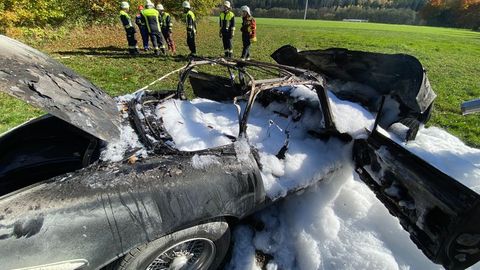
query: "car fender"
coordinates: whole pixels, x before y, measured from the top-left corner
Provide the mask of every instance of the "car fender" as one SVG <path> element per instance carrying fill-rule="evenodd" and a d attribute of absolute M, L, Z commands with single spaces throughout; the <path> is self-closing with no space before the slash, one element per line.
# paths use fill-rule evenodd
<path fill-rule="evenodd" d="M 55 178 L 10 194 L 0 198 L 0 257 L 2 257 L 2 268 L 9 269 L 54 263 L 59 261 L 84 259 L 88 261 L 87 269 L 97 269 L 120 257 L 133 248 L 178 230 L 215 217 L 230 216 L 240 218 L 249 214 L 264 201 L 265 195 L 259 169 L 252 155 L 248 161 L 239 161 L 234 153 L 218 155 L 214 153 L 194 154 L 214 156 L 216 161 L 201 168 L 192 162 L 193 154 L 163 157 L 152 157 L 134 164 L 120 163 L 98 163 L 79 171 Z"/>

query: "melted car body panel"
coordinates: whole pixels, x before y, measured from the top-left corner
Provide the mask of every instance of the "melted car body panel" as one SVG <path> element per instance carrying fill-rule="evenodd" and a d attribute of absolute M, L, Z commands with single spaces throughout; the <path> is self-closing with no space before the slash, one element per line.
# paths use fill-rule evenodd
<path fill-rule="evenodd" d="M 34 106 L 40 108 L 61 119 L 105 141 L 113 141 L 119 138 L 119 125 L 120 120 L 115 101 L 101 90 L 90 82 L 46 55 L 13 39 L 0 35 L 0 90 L 5 92 Z"/>
<path fill-rule="evenodd" d="M 249 213 L 262 204 L 265 198 L 262 181 L 257 164 L 252 156 L 246 161 L 239 162 L 232 145 L 205 153 L 195 153 L 165 157 L 154 157 L 132 164 L 96 164 L 75 173 L 50 180 L 28 190 L 7 195 L 0 200 L 0 244 L 9 249 L 0 249 L 2 260 L 2 267 L 7 269 L 51 263 L 61 260 L 85 258 L 90 262 L 86 269 L 96 269 L 104 265 L 106 259 L 121 256 L 141 243 L 146 243 L 167 234 L 200 222 L 220 216 L 230 216 L 240 218 Z M 192 158 L 207 155 L 217 155 L 219 163 L 212 163 L 201 167 L 193 165 Z M 11 250 L 23 250 L 19 254 Z"/>

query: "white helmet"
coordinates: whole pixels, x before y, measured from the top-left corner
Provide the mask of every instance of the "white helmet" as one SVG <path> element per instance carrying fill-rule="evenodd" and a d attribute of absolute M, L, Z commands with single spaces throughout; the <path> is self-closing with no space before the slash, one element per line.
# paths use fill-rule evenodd
<path fill-rule="evenodd" d="M 164 8 L 162 4 L 158 4 L 156 7 L 156 9 L 160 11 L 164 11 Z"/>
<path fill-rule="evenodd" d="M 245 5 L 241 7 L 241 10 L 244 11 L 250 15 L 251 15 L 251 12 L 249 7 Z"/>
<path fill-rule="evenodd" d="M 185 8 L 190 9 L 191 8 L 190 5 L 189 1 L 185 1 L 182 3 L 182 7 Z"/>
<path fill-rule="evenodd" d="M 230 10 L 231 6 L 231 3 L 229 1 L 225 1 L 223 5 L 225 7 L 229 8 Z"/>
<path fill-rule="evenodd" d="M 147 0 L 145 6 L 147 8 L 153 8 L 156 6 L 149 0 Z"/>
<path fill-rule="evenodd" d="M 123 1 L 122 3 L 121 1 L 121 9 L 128 9 L 130 6 L 128 2 Z"/>

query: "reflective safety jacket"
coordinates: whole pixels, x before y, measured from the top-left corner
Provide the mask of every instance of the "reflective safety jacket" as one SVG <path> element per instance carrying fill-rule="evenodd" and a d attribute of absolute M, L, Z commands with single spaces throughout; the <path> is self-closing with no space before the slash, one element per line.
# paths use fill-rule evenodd
<path fill-rule="evenodd" d="M 229 11 L 224 12 L 220 13 L 219 18 L 219 24 L 221 32 L 226 33 L 232 33 L 235 29 L 235 16 L 233 12 L 229 10 Z"/>
<path fill-rule="evenodd" d="M 161 21 L 162 31 L 164 32 L 168 32 L 166 31 L 172 32 L 173 25 L 170 14 L 166 12 L 162 12 L 164 13 L 160 15 Z"/>
<path fill-rule="evenodd" d="M 159 17 L 159 13 L 156 9 L 152 8 L 147 8 L 149 9 L 143 9 L 142 14 L 145 19 L 147 28 L 149 33 L 160 33 L 161 31 L 161 23 Z"/>
<path fill-rule="evenodd" d="M 242 38 L 245 39 L 249 39 L 253 41 L 256 41 L 256 23 L 255 19 L 251 16 L 247 16 L 249 17 L 243 17 L 242 20 L 242 28 L 241 26 Z"/>
<path fill-rule="evenodd" d="M 135 32 L 135 28 L 133 26 L 130 15 L 126 12 L 123 10 L 121 10 L 120 13 L 120 17 L 122 24 L 127 32 Z"/>
<path fill-rule="evenodd" d="M 187 33 L 196 33 L 196 21 L 195 14 L 192 12 L 194 11 L 189 10 L 188 12 L 184 13 L 186 25 L 187 31 Z"/>

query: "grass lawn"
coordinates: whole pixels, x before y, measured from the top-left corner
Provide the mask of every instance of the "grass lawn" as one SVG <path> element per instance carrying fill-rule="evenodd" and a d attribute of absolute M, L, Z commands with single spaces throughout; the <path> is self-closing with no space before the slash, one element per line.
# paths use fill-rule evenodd
<path fill-rule="evenodd" d="M 433 116 L 429 124 L 439 126 L 461 138 L 471 146 L 480 147 L 480 115 L 460 116 L 460 105 L 462 101 L 480 97 L 480 33 L 467 30 L 367 23 L 273 19 L 259 18 L 257 22 L 258 28 L 258 41 L 252 48 L 253 59 L 272 62 L 269 56 L 274 50 L 285 44 L 291 44 L 302 50 L 335 47 L 386 53 L 406 53 L 417 57 L 428 71 L 429 78 L 437 96 Z M 42 42 L 27 42 L 52 56 L 92 81 L 113 96 L 129 93 L 140 88 L 164 74 L 185 64 L 185 59 L 181 57 L 156 58 L 148 56 L 134 58 L 124 57 L 124 50 L 126 43 L 123 30 L 119 27 L 97 27 L 74 31 L 61 40 Z M 0 133 L 42 113 L 4 94 L 0 94 Z M 200 22 L 197 43 L 199 55 L 220 56 L 223 52 L 218 34 L 216 19 L 208 19 Z M 174 28 L 174 38 L 177 43 L 179 55 L 187 55 L 183 27 L 178 22 Z M 241 39 L 237 32 L 235 39 L 235 56 L 239 56 L 241 48 Z M 172 87 L 175 81 L 171 80 L 158 87 Z"/>

